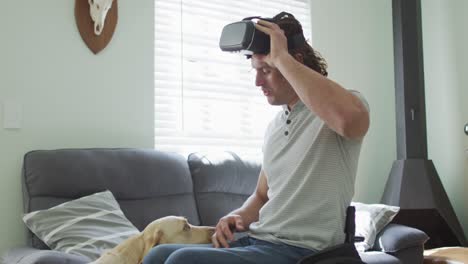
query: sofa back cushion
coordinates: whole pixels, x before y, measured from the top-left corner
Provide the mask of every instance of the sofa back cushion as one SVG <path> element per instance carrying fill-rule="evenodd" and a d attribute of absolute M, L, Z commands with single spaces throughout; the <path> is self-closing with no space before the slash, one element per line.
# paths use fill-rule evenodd
<path fill-rule="evenodd" d="M 126 217 L 140 230 L 153 220 L 168 215 L 179 215 L 187 217 L 190 222 L 196 225 L 200 223 L 193 193 L 193 185 L 186 159 L 181 155 L 148 149 L 63 149 L 59 150 L 43 150 L 31 151 L 25 155 L 23 165 L 23 174 L 24 212 L 30 212 L 49 208 L 58 204 L 109 189 L 113 193 Z M 32 236 L 32 246 L 39 248 L 48 248 L 37 237 Z"/>
<path fill-rule="evenodd" d="M 198 152 L 188 155 L 188 162 L 194 185 L 195 198 L 197 203 L 198 211 L 202 225 L 216 225 L 220 217 L 241 206 L 248 197 L 252 194 L 255 189 L 261 167 L 260 162 L 245 158 L 242 158 L 231 152 L 204 153 Z"/>

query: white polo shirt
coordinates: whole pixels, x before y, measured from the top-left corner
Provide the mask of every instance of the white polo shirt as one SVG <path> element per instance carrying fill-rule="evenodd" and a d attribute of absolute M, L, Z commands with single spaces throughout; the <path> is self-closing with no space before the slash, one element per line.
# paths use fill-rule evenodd
<path fill-rule="evenodd" d="M 250 236 L 272 242 L 281 242 L 300 247 L 318 250 L 344 242 L 345 237 L 344 230 L 346 209 L 349 205 L 354 194 L 354 184 L 362 140 L 349 140 L 339 135 L 332 130 L 299 100 L 289 112 L 287 106 L 283 106 L 283 111 L 276 116 L 269 125 L 265 135 L 263 150 L 264 155 L 263 164 L 263 169 L 266 175 L 268 187 L 268 201 L 261 209 L 259 213 L 259 221 L 250 224 Z M 368 109 L 367 102 L 357 91 L 350 91 L 360 98 Z"/>

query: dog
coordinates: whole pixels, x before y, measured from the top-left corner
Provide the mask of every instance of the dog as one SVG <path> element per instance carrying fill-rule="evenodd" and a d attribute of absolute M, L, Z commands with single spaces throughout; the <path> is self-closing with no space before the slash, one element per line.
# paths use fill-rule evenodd
<path fill-rule="evenodd" d="M 168 216 L 156 220 L 150 223 L 142 232 L 127 239 L 112 249 L 102 254 L 101 257 L 89 264 L 140 264 L 146 255 L 155 245 L 176 243 L 185 244 L 202 244 L 211 243 L 211 236 L 214 234 L 215 228 L 206 226 L 194 226 L 188 223 L 187 218 L 176 216 Z"/>

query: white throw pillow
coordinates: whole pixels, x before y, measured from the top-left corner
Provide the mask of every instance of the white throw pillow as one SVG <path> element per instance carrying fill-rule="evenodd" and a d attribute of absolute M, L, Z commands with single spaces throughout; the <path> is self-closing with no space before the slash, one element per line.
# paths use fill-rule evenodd
<path fill-rule="evenodd" d="M 352 202 L 351 205 L 355 207 L 356 211 L 355 219 L 356 225 L 356 230 L 355 235 L 357 236 L 364 237 L 364 241 L 355 243 L 356 249 L 361 252 L 367 251 L 373 247 L 377 234 L 388 224 L 389 224 L 398 212 L 400 208 L 396 206 L 391 206 L 383 204 L 367 204 L 356 202 Z"/>
<path fill-rule="evenodd" d="M 97 259 L 104 251 L 114 247 L 132 235 L 139 233 L 138 229 L 125 217 L 113 195 L 110 191 L 104 191 L 64 203 L 46 210 L 35 211 L 24 215 L 23 220 L 30 230 L 46 244 L 52 249 L 67 253 L 85 256 L 93 260 Z"/>

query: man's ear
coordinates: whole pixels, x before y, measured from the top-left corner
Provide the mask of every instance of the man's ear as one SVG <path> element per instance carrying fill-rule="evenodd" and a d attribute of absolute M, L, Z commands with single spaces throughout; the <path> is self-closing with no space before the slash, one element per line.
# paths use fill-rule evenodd
<path fill-rule="evenodd" d="M 297 54 L 294 54 L 294 58 L 301 63 L 304 64 L 304 58 L 303 54 L 299 53 L 295 53 Z"/>

